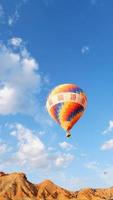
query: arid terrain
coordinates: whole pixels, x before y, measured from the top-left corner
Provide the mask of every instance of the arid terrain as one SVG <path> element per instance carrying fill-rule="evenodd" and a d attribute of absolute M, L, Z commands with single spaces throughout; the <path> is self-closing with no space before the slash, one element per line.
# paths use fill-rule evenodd
<path fill-rule="evenodd" d="M 60 187 L 56 185 L 52 182 L 50 180 L 46 180 L 43 182 L 39 184 L 33 184 L 28 181 L 25 174 L 21 173 L 19 173 L 5 174 L 4 172 L 0 172 L 0 200 L 56 200 L 66 200 L 70 199 L 75 200 L 112 200 L 113 198 L 113 188 L 105 189 L 83 189 L 79 191 L 73 192 L 71 192 Z"/>

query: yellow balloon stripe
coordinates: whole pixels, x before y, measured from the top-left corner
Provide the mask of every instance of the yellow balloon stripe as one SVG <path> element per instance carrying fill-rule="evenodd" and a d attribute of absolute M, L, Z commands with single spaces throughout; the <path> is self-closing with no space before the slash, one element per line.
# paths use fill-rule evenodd
<path fill-rule="evenodd" d="M 60 117 L 61 124 L 65 121 L 68 114 L 67 111 L 70 107 L 70 102 L 66 102 L 60 111 L 59 115 Z"/>
<path fill-rule="evenodd" d="M 57 87 L 52 90 L 51 95 L 54 95 L 61 92 L 67 92 L 71 90 L 72 89 L 77 88 L 77 86 L 72 84 L 64 84 L 62 85 L 61 85 Z"/>

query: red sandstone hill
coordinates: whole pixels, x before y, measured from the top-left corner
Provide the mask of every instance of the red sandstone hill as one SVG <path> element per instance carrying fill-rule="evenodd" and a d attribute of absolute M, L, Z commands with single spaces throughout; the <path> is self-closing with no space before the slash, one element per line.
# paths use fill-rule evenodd
<path fill-rule="evenodd" d="M 33 184 L 28 181 L 24 173 L 18 173 L 6 174 L 2 172 L 0 172 L 0 200 L 113 200 L 113 188 L 105 189 L 86 189 L 75 192 L 71 192 L 60 187 L 51 182 L 52 181 L 47 180 L 39 184 Z"/>

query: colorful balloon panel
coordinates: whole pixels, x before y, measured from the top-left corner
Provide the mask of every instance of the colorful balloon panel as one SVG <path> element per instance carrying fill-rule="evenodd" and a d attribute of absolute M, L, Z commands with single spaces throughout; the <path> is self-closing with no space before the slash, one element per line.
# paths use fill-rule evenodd
<path fill-rule="evenodd" d="M 58 86 L 52 90 L 47 100 L 46 106 L 48 111 L 50 115 L 64 130 L 69 131 L 80 118 L 83 114 L 86 107 L 87 102 L 87 98 L 82 89 L 77 86 L 73 84 L 64 84 Z"/>

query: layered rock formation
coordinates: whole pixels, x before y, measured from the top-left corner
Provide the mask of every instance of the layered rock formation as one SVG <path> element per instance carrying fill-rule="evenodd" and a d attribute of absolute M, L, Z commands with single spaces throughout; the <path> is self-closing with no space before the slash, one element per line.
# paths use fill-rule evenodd
<path fill-rule="evenodd" d="M 6 174 L 2 172 L 0 172 L 0 200 L 56 200 L 82 200 L 113 200 L 113 188 L 105 189 L 85 189 L 75 192 L 71 192 L 60 187 L 56 185 L 52 182 L 48 180 L 36 185 L 29 182 L 26 177 L 25 174 L 21 173 L 18 173 Z"/>

